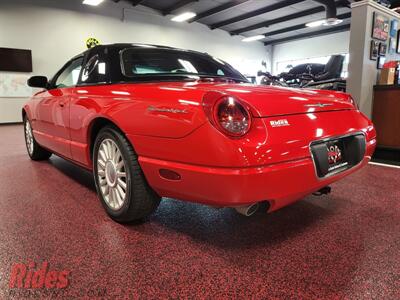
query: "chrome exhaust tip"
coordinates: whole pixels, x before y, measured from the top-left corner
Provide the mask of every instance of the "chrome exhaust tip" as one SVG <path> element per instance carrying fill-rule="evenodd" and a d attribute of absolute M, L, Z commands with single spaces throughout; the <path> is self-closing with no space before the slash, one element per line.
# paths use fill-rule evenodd
<path fill-rule="evenodd" d="M 327 195 L 331 193 L 331 188 L 330 186 L 326 186 L 322 188 L 316 192 L 313 193 L 314 196 L 318 196 Z"/>
<path fill-rule="evenodd" d="M 247 217 L 251 216 L 252 215 L 257 211 L 259 207 L 259 203 L 254 203 L 254 204 L 243 206 L 235 207 L 235 210 L 239 213 Z"/>

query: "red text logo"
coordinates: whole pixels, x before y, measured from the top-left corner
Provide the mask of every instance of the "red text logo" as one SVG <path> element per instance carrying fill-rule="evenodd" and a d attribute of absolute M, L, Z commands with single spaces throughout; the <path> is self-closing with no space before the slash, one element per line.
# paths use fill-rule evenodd
<path fill-rule="evenodd" d="M 12 265 L 9 285 L 10 288 L 21 288 L 30 289 L 28 288 L 39 289 L 44 288 L 51 289 L 55 288 L 58 289 L 62 289 L 67 287 L 69 283 L 68 276 L 70 273 L 70 271 L 64 270 L 59 271 L 55 270 L 50 270 L 48 262 L 43 262 L 40 266 L 36 266 L 34 262 L 27 264 L 19 263 Z"/>

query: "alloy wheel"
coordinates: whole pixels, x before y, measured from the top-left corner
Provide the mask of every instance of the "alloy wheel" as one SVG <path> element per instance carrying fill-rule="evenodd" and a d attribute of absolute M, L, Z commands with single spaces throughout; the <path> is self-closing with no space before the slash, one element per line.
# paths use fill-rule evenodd
<path fill-rule="evenodd" d="M 32 155 L 32 154 L 34 150 L 34 142 L 32 130 L 30 123 L 28 120 L 26 120 L 25 125 L 25 136 L 27 148 L 30 155 Z"/>
<path fill-rule="evenodd" d="M 105 201 L 109 208 L 116 211 L 120 209 L 125 203 L 127 195 L 127 176 L 124 159 L 118 146 L 112 139 L 106 139 L 101 142 L 97 156 L 97 173 L 100 190 Z"/>

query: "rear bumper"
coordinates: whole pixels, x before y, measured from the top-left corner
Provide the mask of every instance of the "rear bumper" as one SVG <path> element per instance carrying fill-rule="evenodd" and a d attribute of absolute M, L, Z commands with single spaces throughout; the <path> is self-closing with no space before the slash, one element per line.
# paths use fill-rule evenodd
<path fill-rule="evenodd" d="M 274 211 L 299 199 L 354 172 L 369 162 L 377 141 L 373 139 L 367 142 L 365 156 L 361 163 L 350 169 L 335 175 L 322 179 L 317 177 L 312 159 L 308 157 L 291 161 L 257 167 L 245 168 L 206 167 L 154 159 L 141 156 L 139 160 L 141 166 L 150 185 L 160 196 L 174 198 L 216 206 L 238 206 L 267 200 L 271 203 L 270 211 Z M 160 176 L 159 170 L 165 168 L 181 174 L 181 180 L 168 180 Z"/>

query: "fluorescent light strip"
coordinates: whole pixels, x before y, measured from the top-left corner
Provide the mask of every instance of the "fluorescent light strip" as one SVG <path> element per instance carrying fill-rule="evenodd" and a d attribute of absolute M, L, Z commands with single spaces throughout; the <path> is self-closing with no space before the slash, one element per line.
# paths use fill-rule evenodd
<path fill-rule="evenodd" d="M 190 12 L 187 12 L 180 14 L 172 18 L 171 20 L 175 22 L 183 22 L 193 18 L 196 16 L 196 13 Z"/>
<path fill-rule="evenodd" d="M 83 4 L 93 6 L 97 6 L 105 0 L 84 0 L 83 3 Z"/>
<path fill-rule="evenodd" d="M 251 42 L 260 40 L 265 38 L 267 36 L 263 35 L 257 35 L 255 36 L 247 37 L 243 39 L 242 38 L 242 42 Z"/>

